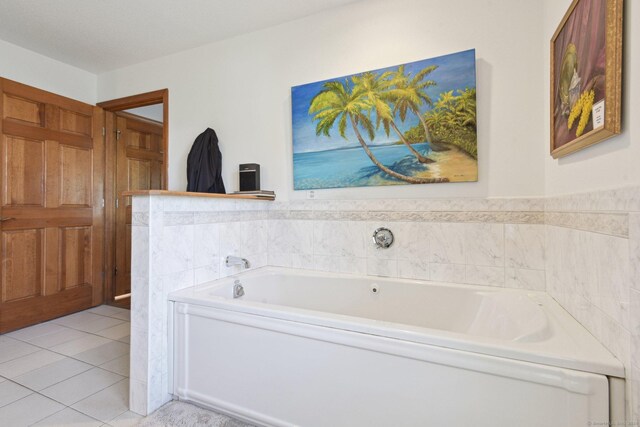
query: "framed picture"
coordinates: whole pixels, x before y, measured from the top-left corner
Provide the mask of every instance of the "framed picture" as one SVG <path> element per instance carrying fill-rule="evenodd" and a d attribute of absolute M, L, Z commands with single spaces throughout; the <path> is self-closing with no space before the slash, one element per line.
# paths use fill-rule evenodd
<path fill-rule="evenodd" d="M 561 157 L 595 144 L 620 133 L 621 121 L 621 107 L 623 12 L 623 0 L 574 0 L 569 8 L 551 40 L 551 89 L 550 104 L 551 126 L 550 153 L 555 158 Z"/>
<path fill-rule="evenodd" d="M 293 177 L 295 190 L 473 181 L 478 179 L 476 115 L 476 82 L 475 49 L 292 87 Z"/>

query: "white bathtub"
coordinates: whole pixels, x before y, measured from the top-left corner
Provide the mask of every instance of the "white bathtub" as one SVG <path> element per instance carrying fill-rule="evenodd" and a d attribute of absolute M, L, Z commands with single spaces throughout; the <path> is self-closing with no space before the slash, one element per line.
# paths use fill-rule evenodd
<path fill-rule="evenodd" d="M 171 325 L 170 348 L 172 368 L 170 390 L 176 397 L 218 410 L 258 425 L 277 426 L 578 426 L 622 420 L 624 416 L 624 367 L 550 297 L 543 293 L 428 282 L 330 274 L 268 267 L 170 294 Z M 246 295 L 233 299 L 233 285 L 239 279 Z"/>

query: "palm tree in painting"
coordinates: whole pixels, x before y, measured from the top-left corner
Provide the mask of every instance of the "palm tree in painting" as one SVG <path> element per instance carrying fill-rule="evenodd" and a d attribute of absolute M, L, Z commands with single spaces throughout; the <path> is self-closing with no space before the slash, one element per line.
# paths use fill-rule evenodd
<path fill-rule="evenodd" d="M 360 133 L 360 126 L 365 131 L 371 140 L 375 138 L 375 129 L 370 117 L 372 106 L 364 90 L 360 87 L 353 87 L 347 79 L 343 82 L 333 81 L 325 83 L 322 90 L 310 101 L 309 113 L 314 115 L 313 121 L 317 121 L 316 130 L 317 135 L 323 134 L 330 137 L 330 132 L 336 122 L 338 123 L 338 130 L 341 136 L 346 139 L 347 124 L 350 124 L 353 129 L 359 143 L 369 158 L 380 170 L 393 177 L 414 184 L 438 182 L 438 179 L 410 177 L 396 172 L 383 165 L 374 155 Z"/>
<path fill-rule="evenodd" d="M 477 159 L 476 114 L 476 88 L 467 88 L 464 90 L 458 90 L 456 96 L 453 90 L 441 93 L 433 108 L 424 115 L 426 121 L 437 138 L 460 148 L 472 157 Z"/>
<path fill-rule="evenodd" d="M 421 163 L 433 163 L 434 161 L 426 157 L 416 150 L 406 139 L 403 132 L 397 126 L 394 119 L 394 115 L 388 102 L 391 100 L 390 91 L 394 86 L 393 76 L 394 72 L 387 72 L 383 73 L 379 76 L 372 72 L 367 72 L 351 78 L 355 86 L 355 90 L 362 91 L 371 106 L 371 108 L 376 114 L 376 128 L 382 123 L 388 137 L 391 128 L 397 134 L 401 141 Z"/>
<path fill-rule="evenodd" d="M 421 70 L 413 77 L 409 74 L 405 72 L 404 65 L 400 65 L 394 75 L 393 81 L 395 88 L 389 92 L 394 104 L 394 114 L 399 113 L 400 120 L 404 122 L 409 110 L 416 115 L 424 129 L 425 137 L 430 144 L 432 151 L 446 151 L 448 148 L 440 146 L 433 141 L 428 125 L 420 111 L 420 107 L 424 104 L 433 105 L 433 101 L 426 92 L 428 88 L 436 85 L 436 81 L 424 79 L 439 67 L 435 65 L 426 67 Z"/>
<path fill-rule="evenodd" d="M 459 96 L 457 97 L 456 108 L 456 113 L 460 121 L 461 125 L 466 126 L 476 127 L 476 88 L 467 88 L 463 91 L 458 89 Z"/>

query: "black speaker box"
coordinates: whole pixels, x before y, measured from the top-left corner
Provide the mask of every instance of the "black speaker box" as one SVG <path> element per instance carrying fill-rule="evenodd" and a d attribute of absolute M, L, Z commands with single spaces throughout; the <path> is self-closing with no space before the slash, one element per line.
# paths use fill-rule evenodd
<path fill-rule="evenodd" d="M 239 173 L 240 191 L 260 191 L 260 164 L 250 163 L 248 164 L 239 164 Z"/>

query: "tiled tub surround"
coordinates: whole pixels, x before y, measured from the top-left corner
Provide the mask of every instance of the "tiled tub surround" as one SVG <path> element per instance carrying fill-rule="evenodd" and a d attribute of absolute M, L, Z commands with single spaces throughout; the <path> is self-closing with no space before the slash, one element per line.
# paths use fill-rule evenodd
<path fill-rule="evenodd" d="M 638 413 L 640 287 L 640 188 L 625 189 L 548 199 L 521 199 L 325 200 L 277 202 L 162 196 L 137 196 L 134 201 L 132 282 L 133 288 L 131 409 L 142 414 L 151 412 L 168 400 L 167 323 L 166 297 L 169 292 L 235 273 L 240 267 L 228 268 L 223 265 L 226 254 L 247 257 L 254 268 L 266 265 L 294 267 L 318 270 L 546 290 L 622 361 L 627 369 L 629 410 Z M 390 228 L 397 238 L 389 250 L 375 250 L 371 237 L 374 230 L 383 226 Z"/>
<path fill-rule="evenodd" d="M 269 212 L 268 231 L 268 265 L 393 277 L 544 290 L 544 236 L 542 200 L 531 199 L 493 200 L 470 200 L 328 201 L 274 203 Z M 375 249 L 371 235 L 379 226 L 391 229 L 395 237 L 394 245 L 387 249 Z"/>
<path fill-rule="evenodd" d="M 627 380 L 627 403 L 628 421 L 639 422 L 640 415 L 640 187 L 634 187 L 615 190 L 594 192 L 547 199 L 545 208 L 546 264 L 547 292 L 556 300 L 611 351 L 625 365 Z"/>
<path fill-rule="evenodd" d="M 536 289 L 544 289 L 544 250 L 543 199 L 494 199 L 327 201 L 275 202 L 152 195 L 134 197 L 132 249 L 132 296 L 131 409 L 143 415 L 152 412 L 171 398 L 167 392 L 169 381 L 167 330 L 168 321 L 166 297 L 170 292 L 236 273 L 241 267 L 228 268 L 223 264 L 226 254 L 249 258 L 252 268 L 270 265 L 354 273 Z M 371 238 L 373 231 L 379 226 L 388 226 L 396 235 L 396 243 L 389 250 L 375 250 Z"/>

